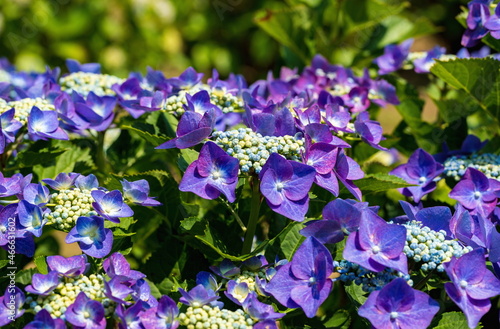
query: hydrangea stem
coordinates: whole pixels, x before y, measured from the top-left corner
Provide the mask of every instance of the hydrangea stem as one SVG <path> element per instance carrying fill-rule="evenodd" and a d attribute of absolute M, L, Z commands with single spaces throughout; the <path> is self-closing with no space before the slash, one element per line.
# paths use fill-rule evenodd
<path fill-rule="evenodd" d="M 250 215 L 248 223 L 242 250 L 243 255 L 247 254 L 251 252 L 253 240 L 255 233 L 258 220 L 261 201 L 261 196 L 259 187 L 259 181 L 257 177 L 253 176 L 250 183 L 252 190 L 252 195 Z"/>
<path fill-rule="evenodd" d="M 110 169 L 109 164 L 107 161 L 106 154 L 104 149 L 105 131 L 99 131 L 97 135 L 97 147 L 96 158 L 96 162 L 98 169 L 101 173 L 106 174 L 110 172 Z"/>

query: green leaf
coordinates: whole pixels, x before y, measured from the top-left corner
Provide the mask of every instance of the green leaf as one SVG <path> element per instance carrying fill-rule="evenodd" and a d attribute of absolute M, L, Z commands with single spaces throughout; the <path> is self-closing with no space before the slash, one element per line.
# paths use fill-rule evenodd
<path fill-rule="evenodd" d="M 154 134 L 150 131 L 153 130 L 154 132 L 154 127 L 151 125 L 146 124 L 142 123 L 135 123 L 131 126 L 127 125 L 122 125 L 121 128 L 124 129 L 137 133 L 137 134 L 148 142 L 156 147 L 157 146 L 167 141 L 169 139 L 168 138 Z"/>
<path fill-rule="evenodd" d="M 16 161 L 19 167 L 22 168 L 27 167 L 31 167 L 35 165 L 47 163 L 52 161 L 60 155 L 68 150 L 64 150 L 56 149 L 54 150 L 43 150 L 36 152 L 28 151 L 22 152 L 17 155 Z"/>
<path fill-rule="evenodd" d="M 486 113 L 490 114 L 494 121 L 498 124 L 500 120 L 500 61 L 488 58 L 483 59 L 458 59 L 447 61 L 437 61 L 431 68 L 432 73 L 453 87 L 458 89 L 468 96 Z"/>
<path fill-rule="evenodd" d="M 299 5 L 289 8 L 284 8 L 273 10 L 268 9 L 258 11 L 254 17 L 254 22 L 263 30 L 282 45 L 288 48 L 296 54 L 304 62 L 308 62 L 311 54 L 308 50 L 306 35 L 309 31 L 308 30 L 309 24 L 307 7 L 303 5 Z"/>
<path fill-rule="evenodd" d="M 367 299 L 366 295 L 368 294 L 367 292 L 363 291 L 361 286 L 353 283 L 345 287 L 345 290 L 349 297 L 359 305 L 363 305 Z"/>
<path fill-rule="evenodd" d="M 345 23 L 347 30 L 347 34 L 348 34 L 377 25 L 384 19 L 402 12 L 405 8 L 409 6 L 409 2 L 403 1 L 391 5 L 385 1 L 379 0 L 359 0 L 355 1 L 344 1 L 342 10 L 344 11 Z"/>
<path fill-rule="evenodd" d="M 0 260 L 0 269 L 7 266 L 9 264 L 9 260 Z"/>
<path fill-rule="evenodd" d="M 325 327 L 328 329 L 340 328 L 343 329 L 348 329 L 351 323 L 351 317 L 348 311 L 344 309 L 338 309 L 334 314 L 328 321 L 324 323 Z"/>
<path fill-rule="evenodd" d="M 90 154 L 90 149 L 82 149 L 70 143 L 66 142 L 61 145 L 72 147 L 57 157 L 52 162 L 40 164 L 33 166 L 33 172 L 36 173 L 39 179 L 50 178 L 54 179 L 59 173 L 64 172 L 72 172 L 77 162 L 81 162 L 87 164 L 88 168 L 93 167 L 94 163 Z"/>
<path fill-rule="evenodd" d="M 18 271 L 16 274 L 16 282 L 25 285 L 30 284 L 33 274 L 36 273 L 36 269 L 32 268 L 31 269 L 27 269 Z"/>
<path fill-rule="evenodd" d="M 191 149 L 181 149 L 180 152 L 178 161 L 178 165 L 180 169 L 180 170 L 184 172 L 189 165 L 194 161 L 198 159 L 199 154 L 200 153 L 196 151 Z"/>
<path fill-rule="evenodd" d="M 41 274 L 48 274 L 48 267 L 46 261 L 46 256 L 41 255 L 34 258 L 34 262 L 36 266 L 36 267 Z"/>
<path fill-rule="evenodd" d="M 305 238 L 299 232 L 304 226 L 302 223 L 293 221 L 288 224 L 279 234 L 269 241 L 268 246 L 266 250 L 266 257 L 269 259 L 273 259 L 277 255 L 281 258 L 285 257 L 286 259 L 290 260 L 295 252 L 300 246 Z"/>
<path fill-rule="evenodd" d="M 413 185 L 408 183 L 401 178 L 393 175 L 381 173 L 377 173 L 373 174 L 369 174 L 364 178 L 354 181 L 355 185 L 359 187 L 362 190 L 363 194 L 370 193 L 381 192 L 386 191 L 392 189 L 408 187 Z M 346 188 L 344 186 L 341 190 L 341 194 L 348 193 Z"/>
<path fill-rule="evenodd" d="M 469 329 L 466 316 L 460 312 L 446 312 L 448 313 L 443 313 L 437 325 L 432 329 Z M 479 324 L 475 329 L 483 328 L 483 326 Z"/>

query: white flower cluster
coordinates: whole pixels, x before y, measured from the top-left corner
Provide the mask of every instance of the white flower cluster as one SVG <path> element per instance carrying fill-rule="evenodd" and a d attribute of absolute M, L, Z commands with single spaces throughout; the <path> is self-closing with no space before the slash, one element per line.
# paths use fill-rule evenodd
<path fill-rule="evenodd" d="M 188 329 L 201 329 L 205 328 L 212 329 L 252 329 L 255 321 L 247 314 L 243 310 L 239 309 L 235 311 L 232 311 L 225 309 L 220 310 L 219 307 L 212 307 L 208 305 L 206 305 L 199 307 L 188 307 L 185 313 L 180 313 L 178 318 L 181 326 L 184 326 Z"/>
<path fill-rule="evenodd" d="M 179 94 L 173 95 L 168 97 L 163 103 L 161 107 L 161 110 L 171 113 L 176 116 L 179 117 L 185 112 L 183 105 L 187 105 L 187 101 L 185 96 L 187 92 L 183 91 L 182 90 Z"/>
<path fill-rule="evenodd" d="M 225 131 L 215 131 L 213 134 L 216 143 L 230 155 L 238 159 L 241 172 L 248 172 L 253 168 L 258 174 L 269 157 L 271 153 L 277 153 L 282 155 L 286 158 L 290 160 L 300 161 L 301 157 L 301 153 L 305 150 L 303 140 L 294 136 L 284 135 L 286 136 L 263 136 L 259 133 L 255 133 L 249 128 L 238 128 L 240 129 Z"/>
<path fill-rule="evenodd" d="M 60 78 L 59 82 L 62 90 L 70 94 L 74 91 L 85 97 L 92 91 L 98 96 L 103 96 L 108 95 L 112 96 L 116 94 L 111 88 L 116 84 L 122 84 L 125 80 L 118 77 L 106 74 L 102 74 L 85 72 L 74 72 Z"/>
<path fill-rule="evenodd" d="M 459 181 L 469 167 L 479 170 L 489 178 L 500 180 L 500 155 L 487 153 L 483 154 L 473 154 L 469 156 L 453 156 L 447 159 L 444 163 L 444 176 L 452 177 L 457 181 Z"/>
<path fill-rule="evenodd" d="M 243 107 L 244 105 L 243 100 L 231 94 L 219 89 L 213 89 L 209 91 L 212 104 L 216 105 L 221 108 L 221 110 L 225 113 L 240 112 L 244 111 Z"/>
<path fill-rule="evenodd" d="M 452 240 L 446 240 L 446 232 L 442 230 L 438 232 L 432 230 L 418 221 L 412 221 L 403 225 L 407 230 L 406 244 L 403 250 L 407 257 L 412 259 L 416 262 L 422 262 L 421 269 L 424 271 L 436 270 L 440 272 L 444 272 L 444 267 L 441 263 L 449 262 L 453 256 L 459 257 L 473 249 L 469 246 L 464 248 L 458 241 Z"/>
<path fill-rule="evenodd" d="M 92 274 L 88 276 L 82 275 L 73 278 L 63 277 L 63 281 L 52 292 L 46 296 L 40 296 L 36 297 L 28 296 L 25 303 L 36 313 L 40 311 L 42 308 L 48 311 L 53 318 L 60 318 L 64 320 L 66 309 L 75 302 L 76 298 L 80 292 L 84 292 L 88 298 L 101 302 L 104 307 L 106 316 L 111 315 L 114 311 L 114 303 L 104 295 L 104 279 L 102 275 L 98 274 Z"/>
<path fill-rule="evenodd" d="M 20 100 L 7 102 L 0 102 L 0 113 L 3 113 L 13 108 L 15 109 L 14 118 L 19 121 L 24 125 L 26 124 L 29 115 L 31 111 L 34 106 L 38 107 L 41 111 L 54 111 L 56 110 L 54 106 L 46 100 L 41 98 L 25 98 Z"/>
<path fill-rule="evenodd" d="M 410 276 L 389 268 L 387 268 L 380 272 L 374 272 L 359 265 L 346 260 L 342 260 L 336 264 L 335 269 L 340 275 L 338 279 L 339 280 L 349 285 L 353 283 L 361 286 L 363 291 L 370 292 L 382 289 L 386 284 L 399 277 L 404 278 L 411 287 L 414 283 L 410 278 Z"/>
<path fill-rule="evenodd" d="M 58 191 L 52 194 L 50 201 L 49 208 L 52 211 L 43 216 L 48 220 L 48 224 L 52 224 L 56 229 L 68 232 L 75 224 L 77 219 L 81 216 L 95 216 L 97 213 L 92 206 L 93 198 L 90 190 L 81 190 L 75 186 L 74 188 Z M 54 204 L 56 205 L 50 208 L 50 204 Z"/>

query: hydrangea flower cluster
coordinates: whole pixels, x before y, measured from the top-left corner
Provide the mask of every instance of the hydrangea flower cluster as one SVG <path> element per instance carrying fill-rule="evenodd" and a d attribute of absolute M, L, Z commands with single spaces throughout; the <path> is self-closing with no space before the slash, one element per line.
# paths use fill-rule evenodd
<path fill-rule="evenodd" d="M 486 177 L 500 180 L 500 155 L 488 153 L 482 154 L 476 154 L 474 153 L 469 156 L 463 155 L 458 155 L 447 158 L 443 165 L 444 165 L 443 175 L 453 178 L 457 181 L 461 179 L 469 167 L 476 169 L 486 175 Z"/>
<path fill-rule="evenodd" d="M 353 284 L 360 285 L 364 291 L 370 293 L 376 290 L 380 290 L 386 285 L 393 280 L 401 277 L 405 279 L 410 286 L 413 286 L 413 281 L 408 274 L 405 274 L 394 269 L 386 268 L 382 271 L 376 272 L 371 271 L 355 263 L 346 260 L 342 260 L 339 262 L 334 262 L 336 272 L 341 275 L 336 279 L 343 282 L 347 285 Z"/>
<path fill-rule="evenodd" d="M 424 271 L 431 271 L 435 269 L 439 272 L 443 272 L 444 268 L 443 263 L 449 262 L 452 257 L 460 257 L 474 248 L 469 246 L 463 247 L 457 240 L 447 239 L 447 232 L 443 230 L 437 232 L 422 224 L 421 222 L 414 220 L 403 224 L 407 229 L 406 244 L 403 251 L 408 258 L 412 258 L 416 263 L 422 263 L 420 269 Z"/>
<path fill-rule="evenodd" d="M 9 101 L 9 102 L 0 103 L 0 113 L 4 113 L 8 111 L 13 108 L 15 110 L 14 119 L 18 121 L 23 125 L 26 125 L 32 109 L 34 107 L 36 107 L 42 111 L 56 111 L 55 106 L 45 99 L 40 97 L 34 98 L 25 98 L 18 100 Z"/>
<path fill-rule="evenodd" d="M 282 155 L 286 158 L 290 160 L 300 161 L 301 157 L 301 153 L 305 150 L 304 145 L 304 140 L 294 136 L 285 135 L 283 136 L 263 136 L 259 133 L 254 132 L 249 128 L 239 128 L 238 130 L 220 131 L 215 131 L 212 135 L 214 142 L 224 149 L 230 155 L 238 159 L 241 172 L 246 173 L 253 169 L 256 173 L 260 172 L 267 161 L 271 153 L 277 153 Z"/>

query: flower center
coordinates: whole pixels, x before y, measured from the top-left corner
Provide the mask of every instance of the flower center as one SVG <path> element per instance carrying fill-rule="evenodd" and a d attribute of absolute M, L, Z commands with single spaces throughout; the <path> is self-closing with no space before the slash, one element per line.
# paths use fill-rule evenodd
<path fill-rule="evenodd" d="M 373 247 L 372 248 L 372 252 L 375 254 L 379 253 L 381 250 L 379 246 L 375 246 Z"/>
<path fill-rule="evenodd" d="M 0 233 L 2 233 L 2 234 L 6 232 L 7 230 L 6 226 L 2 225 L 0 225 Z"/>
<path fill-rule="evenodd" d="M 481 192 L 479 191 L 475 191 L 473 194 L 474 197 L 477 201 L 481 196 Z"/>
<path fill-rule="evenodd" d="M 463 287 L 463 289 L 467 287 L 468 286 L 468 282 L 464 280 L 461 280 L 459 284 L 462 289 Z"/>
<path fill-rule="evenodd" d="M 212 178 L 213 180 L 217 180 L 222 177 L 222 172 L 221 174 L 220 170 L 215 170 L 212 174 Z"/>
<path fill-rule="evenodd" d="M 390 313 L 390 318 L 393 319 L 397 319 L 399 316 L 398 312 L 393 311 L 393 312 Z"/>
<path fill-rule="evenodd" d="M 277 182 L 276 184 L 276 188 L 278 192 L 281 192 L 284 188 L 284 184 L 281 182 Z"/>
<path fill-rule="evenodd" d="M 85 318 L 90 318 L 90 313 L 88 311 L 84 311 L 83 315 L 84 315 Z"/>
<path fill-rule="evenodd" d="M 423 184 L 424 183 L 427 181 L 427 178 L 423 176 L 419 178 L 419 183 Z"/>
<path fill-rule="evenodd" d="M 311 286 L 315 284 L 316 284 L 316 278 L 314 277 L 310 277 L 308 281 L 309 282 L 309 286 Z"/>

